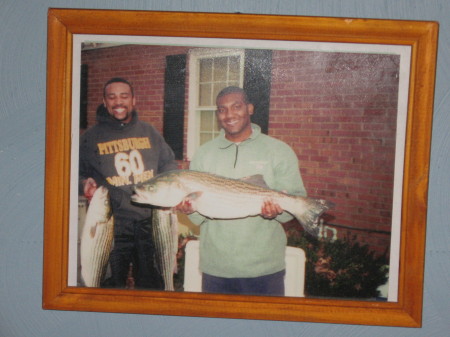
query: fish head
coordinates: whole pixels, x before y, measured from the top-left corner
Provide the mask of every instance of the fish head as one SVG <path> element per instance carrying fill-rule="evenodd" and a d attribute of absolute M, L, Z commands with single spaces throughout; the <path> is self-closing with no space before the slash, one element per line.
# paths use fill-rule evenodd
<path fill-rule="evenodd" d="M 106 222 L 111 217 L 112 211 L 110 202 L 109 193 L 108 189 L 104 186 L 99 186 L 96 190 L 92 198 L 89 203 L 90 212 L 95 215 L 96 219 L 101 222 Z"/>
<path fill-rule="evenodd" d="M 161 174 L 145 182 L 139 184 L 134 187 L 134 193 L 131 198 L 136 203 L 150 204 L 155 206 L 164 207 L 173 207 L 179 204 L 184 198 L 188 194 L 185 189 L 182 183 L 175 175 L 167 174 Z"/>

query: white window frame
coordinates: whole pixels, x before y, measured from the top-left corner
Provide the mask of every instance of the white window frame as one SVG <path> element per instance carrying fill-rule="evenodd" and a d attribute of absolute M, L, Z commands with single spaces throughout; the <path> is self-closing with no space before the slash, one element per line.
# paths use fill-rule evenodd
<path fill-rule="evenodd" d="M 189 51 L 189 59 L 188 68 L 189 66 L 188 99 L 187 144 L 187 152 L 186 156 L 188 161 L 191 160 L 195 152 L 199 148 L 200 140 L 200 122 L 198 101 L 199 93 L 199 84 L 200 60 L 206 58 L 212 58 L 230 56 L 239 56 L 241 64 L 240 71 L 240 81 L 239 86 L 243 87 L 244 73 L 245 49 L 232 49 L 210 48 L 196 48 Z M 216 105 L 208 107 L 202 107 L 202 109 L 209 109 L 216 110 Z"/>

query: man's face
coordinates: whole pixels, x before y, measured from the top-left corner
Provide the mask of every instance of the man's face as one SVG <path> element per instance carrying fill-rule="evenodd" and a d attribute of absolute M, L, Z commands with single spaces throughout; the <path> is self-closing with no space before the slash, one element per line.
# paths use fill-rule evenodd
<path fill-rule="evenodd" d="M 217 99 L 217 117 L 219 123 L 225 132 L 225 137 L 229 140 L 235 142 L 240 142 L 246 140 L 252 133 L 250 116 L 254 113 L 254 108 L 252 104 L 245 102 L 243 94 L 239 93 L 231 93 Z"/>
<path fill-rule="evenodd" d="M 104 104 L 109 114 L 117 120 L 126 123 L 130 122 L 132 118 L 131 112 L 133 111 L 135 104 L 135 99 L 128 84 L 120 82 L 114 82 L 105 87 L 105 95 L 103 99 Z"/>

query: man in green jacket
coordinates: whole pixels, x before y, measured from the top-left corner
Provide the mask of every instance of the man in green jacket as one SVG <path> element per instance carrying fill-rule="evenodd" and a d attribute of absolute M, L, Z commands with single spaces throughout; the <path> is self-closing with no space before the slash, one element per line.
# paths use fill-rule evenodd
<path fill-rule="evenodd" d="M 202 292 L 218 293 L 250 294 L 284 296 L 284 286 L 286 235 L 281 223 L 291 220 L 292 216 L 269 199 L 261 207 L 261 215 L 239 219 L 223 220 L 206 218 L 195 211 L 189 202 L 179 206 L 179 210 L 188 214 L 191 221 L 200 226 L 200 268 L 202 272 Z M 299 170 L 297 156 L 289 146 L 281 141 L 261 133 L 260 127 L 252 123 L 250 118 L 254 111 L 254 106 L 250 103 L 244 90 L 238 87 L 227 87 L 219 93 L 216 100 L 218 121 L 222 129 L 218 137 L 200 147 L 191 161 L 190 169 L 237 179 L 259 174 L 263 176 L 265 182 L 270 188 L 298 195 L 307 196 Z"/>

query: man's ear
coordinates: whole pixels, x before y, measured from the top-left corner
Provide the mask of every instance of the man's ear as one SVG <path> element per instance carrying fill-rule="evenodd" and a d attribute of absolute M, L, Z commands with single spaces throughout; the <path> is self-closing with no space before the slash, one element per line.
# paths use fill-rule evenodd
<path fill-rule="evenodd" d="M 250 103 L 248 105 L 247 103 L 248 112 L 249 110 L 249 115 L 253 115 L 254 113 L 254 105 Z"/>

